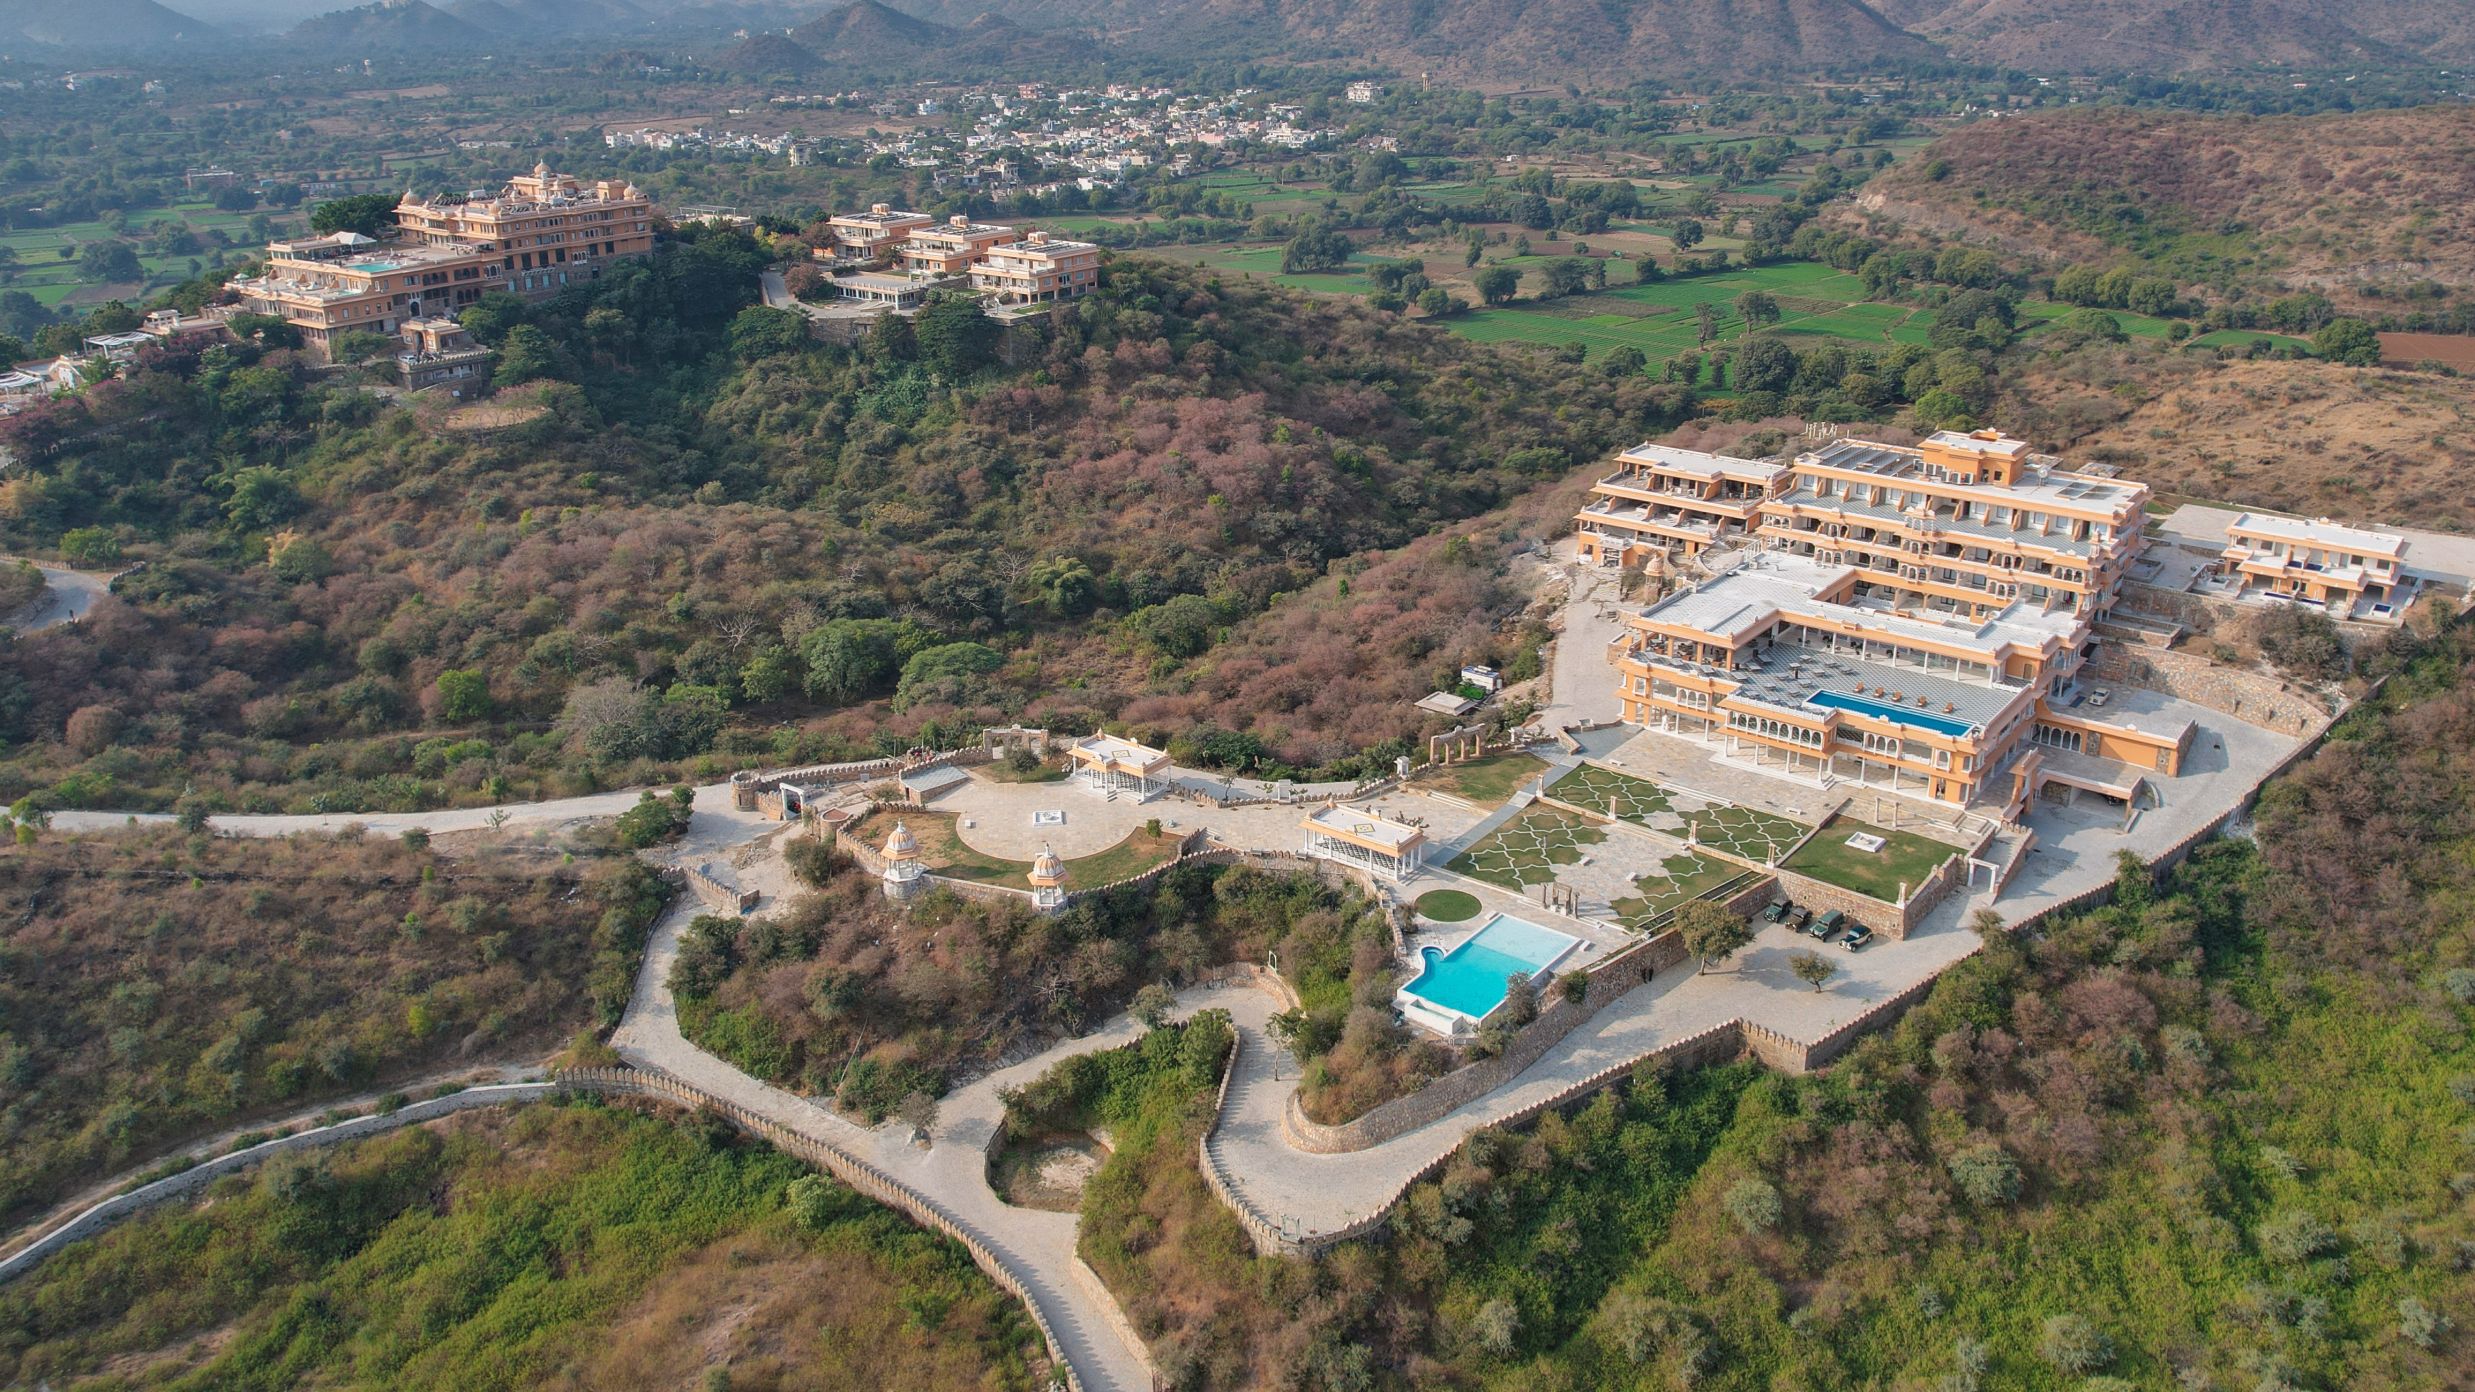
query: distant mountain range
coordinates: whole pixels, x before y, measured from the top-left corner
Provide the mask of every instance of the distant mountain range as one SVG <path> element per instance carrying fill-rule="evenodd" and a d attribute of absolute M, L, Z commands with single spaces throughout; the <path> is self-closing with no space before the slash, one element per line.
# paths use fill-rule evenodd
<path fill-rule="evenodd" d="M 512 41 L 648 37 L 720 43 L 715 65 L 751 75 L 900 75 L 1025 70 L 1117 51 L 1155 56 L 1349 59 L 1459 82 L 1613 85 L 1640 79 L 1857 69 L 1954 58 L 2041 71 L 2187 71 L 2366 64 L 2455 65 L 2475 64 L 2475 5 L 2463 0 L 1344 0 L 904 0 L 905 9 L 867 0 L 384 0 L 309 17 L 286 32 L 296 46 L 361 54 L 497 47 Z M 98 0 L 75 7 L 0 0 L 0 38 L 30 45 L 105 52 L 214 41 L 221 30 L 150 0 Z M 197 0 L 235 14 L 316 0 Z"/>
<path fill-rule="evenodd" d="M 0 0 L 0 40 L 67 49 L 95 50 L 118 47 L 161 47 L 220 38 L 220 30 L 150 0 L 96 0 L 74 5 L 48 4 L 33 0 Z"/>

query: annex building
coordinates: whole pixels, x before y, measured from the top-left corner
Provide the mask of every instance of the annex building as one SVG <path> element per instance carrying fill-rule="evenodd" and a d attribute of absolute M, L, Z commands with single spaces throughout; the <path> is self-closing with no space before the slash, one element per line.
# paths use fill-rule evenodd
<path fill-rule="evenodd" d="M 531 175 L 516 177 L 495 197 L 477 190 L 458 201 L 436 201 L 407 194 L 394 212 L 397 227 L 383 240 L 346 232 L 269 243 L 264 273 L 230 282 L 247 312 L 278 316 L 300 331 L 307 349 L 331 360 L 336 338 L 355 331 L 397 336 L 407 322 L 454 314 L 493 290 L 541 300 L 574 283 L 590 280 L 615 261 L 646 254 L 652 249 L 654 208 L 649 198 L 622 180 L 600 180 L 587 184 L 538 164 Z"/>

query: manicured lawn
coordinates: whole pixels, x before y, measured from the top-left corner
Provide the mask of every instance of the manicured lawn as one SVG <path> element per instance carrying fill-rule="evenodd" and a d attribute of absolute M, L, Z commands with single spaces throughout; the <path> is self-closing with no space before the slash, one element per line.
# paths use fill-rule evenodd
<path fill-rule="evenodd" d="M 1541 773 L 1547 767 L 1535 757 L 1525 753 L 1506 753 L 1428 769 L 1417 774 L 1414 783 L 1489 807 L 1499 806 L 1509 799 L 1518 786 Z"/>
<path fill-rule="evenodd" d="M 1582 848 L 1604 842 L 1607 832 L 1589 817 L 1535 804 L 1446 864 L 1448 869 L 1518 891 L 1551 880 L 1555 865 L 1572 864 L 1582 859 Z"/>
<path fill-rule="evenodd" d="M 1781 867 L 1889 903 L 1896 903 L 1903 882 L 1913 890 L 1945 860 L 1960 852 L 1954 846 L 1910 833 L 1882 829 L 1845 816 L 1832 820 Z M 1845 844 L 1856 833 L 1882 837 L 1886 843 L 1880 851 L 1865 853 Z"/>
<path fill-rule="evenodd" d="M 853 825 L 852 834 L 872 849 L 881 850 L 897 820 L 907 825 L 920 847 L 922 861 L 931 872 L 952 878 L 1025 887 L 1031 863 L 989 856 L 966 845 L 959 837 L 955 815 L 907 808 L 880 808 Z"/>
<path fill-rule="evenodd" d="M 1065 862 L 1068 890 L 1096 888 L 1132 877 L 1174 858 L 1185 838 L 1178 832 L 1164 831 L 1155 836 L 1139 826 L 1125 839 L 1107 850 Z"/>
<path fill-rule="evenodd" d="M 1616 900 L 1611 907 L 1624 927 L 1635 932 L 1647 931 L 1681 905 L 1715 893 L 1731 883 L 1755 873 L 1712 856 L 1690 851 L 1663 859 L 1658 871 L 1634 877 L 1635 896 Z"/>
<path fill-rule="evenodd" d="M 1462 890 L 1432 890 L 1416 899 L 1414 906 L 1415 912 L 1421 916 L 1439 923 L 1454 923 L 1466 921 L 1479 913 L 1483 906 L 1475 896 Z"/>

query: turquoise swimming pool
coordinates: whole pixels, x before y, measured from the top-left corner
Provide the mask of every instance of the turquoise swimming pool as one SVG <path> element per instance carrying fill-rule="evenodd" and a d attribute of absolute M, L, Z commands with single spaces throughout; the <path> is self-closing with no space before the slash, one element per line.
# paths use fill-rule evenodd
<path fill-rule="evenodd" d="M 1826 690 L 1815 692 L 1807 698 L 1807 705 L 1843 710 L 1934 731 L 1950 737 L 1964 736 L 1974 727 L 1972 723 L 1949 716 L 1918 710 L 1871 698 Z"/>
<path fill-rule="evenodd" d="M 1534 977 L 1561 960 L 1580 943 L 1577 938 L 1499 913 L 1468 938 L 1448 951 L 1430 947 L 1420 949 L 1425 963 L 1418 976 L 1400 988 L 1400 994 L 1431 1010 L 1477 1022 L 1504 1001 L 1509 976 L 1518 973 Z"/>

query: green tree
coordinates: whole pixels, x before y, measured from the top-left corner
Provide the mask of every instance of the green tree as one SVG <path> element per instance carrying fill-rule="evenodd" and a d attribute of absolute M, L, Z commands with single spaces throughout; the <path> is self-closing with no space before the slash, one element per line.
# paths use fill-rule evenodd
<path fill-rule="evenodd" d="M 1795 352 L 1779 340 L 1765 335 L 1747 339 L 1738 348 L 1734 356 L 1736 385 L 1740 390 L 1778 392 L 1787 390 L 1796 377 L 1799 366 Z"/>
<path fill-rule="evenodd" d="M 1492 265 L 1477 272 L 1473 279 L 1473 285 L 1488 306 L 1501 306 L 1510 303 L 1518 293 L 1520 274 L 1511 268 L 1500 265 Z"/>
<path fill-rule="evenodd" d="M 920 360 L 941 378 L 949 382 L 962 380 L 995 359 L 999 329 L 986 315 L 975 297 L 949 296 L 934 300 L 915 317 L 913 331 Z"/>
<path fill-rule="evenodd" d="M 1791 971 L 1798 979 L 1807 983 L 1818 993 L 1838 971 L 1836 965 L 1819 954 L 1808 951 L 1794 954 L 1790 960 Z"/>
<path fill-rule="evenodd" d="M 1087 564 L 1078 558 L 1070 556 L 1055 556 L 1031 566 L 1027 575 L 1030 584 L 1040 593 L 1051 612 L 1060 617 L 1077 617 L 1090 611 L 1098 601 L 1098 582 Z"/>
<path fill-rule="evenodd" d="M 452 722 L 465 723 L 488 719 L 493 708 L 486 673 L 464 669 L 447 669 L 440 672 L 434 683 L 439 698 L 441 718 Z"/>
<path fill-rule="evenodd" d="M 499 386 L 511 386 L 542 378 L 560 375 L 564 362 L 564 355 L 556 342 L 542 329 L 530 324 L 519 324 L 509 330 L 502 345 L 493 380 Z"/>
<path fill-rule="evenodd" d="M 967 641 L 924 648 L 911 656 L 903 667 L 893 703 L 897 711 L 921 704 L 975 705 L 984 701 L 988 694 L 979 678 L 997 671 L 1005 664 L 1002 655 L 982 644 Z"/>
<path fill-rule="evenodd" d="M 225 515 L 234 527 L 243 532 L 256 532 L 269 530 L 297 513 L 303 504 L 290 476 L 270 465 L 252 465 L 233 474 L 230 492 L 224 506 Z"/>
<path fill-rule="evenodd" d="M 383 193 L 341 197 L 321 202 L 312 209 L 310 223 L 313 232 L 323 234 L 348 231 L 375 238 L 394 226 L 393 211 L 400 201 L 397 195 Z"/>
<path fill-rule="evenodd" d="M 1457 312 L 1463 307 L 1461 302 L 1441 286 L 1430 286 L 1419 293 L 1417 304 L 1422 313 L 1430 317 L 1443 317 Z"/>
<path fill-rule="evenodd" d="M 127 243 L 116 240 L 99 240 L 85 243 L 77 252 L 78 275 L 81 279 L 98 282 L 138 281 L 144 274 L 143 267 L 134 249 Z"/>
<path fill-rule="evenodd" d="M 503 343 L 514 328 L 527 322 L 530 310 L 521 298 L 507 291 L 491 291 L 484 294 L 472 305 L 460 312 L 457 321 L 483 345 L 495 347 Z"/>
<path fill-rule="evenodd" d="M 1746 919 L 1709 900 L 1692 900 L 1675 911 L 1673 926 L 1687 949 L 1701 959 L 1700 971 L 1706 971 L 1713 961 L 1728 957 L 1752 941 L 1754 931 Z"/>
<path fill-rule="evenodd" d="M 1706 230 L 1703 223 L 1695 218 L 1688 217 L 1678 220 L 1671 233 L 1671 240 L 1680 251 L 1688 249 L 1704 241 Z"/>
<path fill-rule="evenodd" d="M 101 527 L 84 527 L 68 530 L 61 535 L 59 545 L 64 558 L 74 567 L 94 569 L 118 563 L 122 556 L 122 547 L 118 538 L 111 530 Z"/>
<path fill-rule="evenodd" d="M 797 352 L 805 348 L 809 342 L 807 318 L 795 311 L 758 305 L 742 309 L 733 319 L 727 332 L 727 340 L 733 353 L 744 362 L 765 357 Z"/>
<path fill-rule="evenodd" d="M 800 639 L 800 654 L 806 665 L 805 689 L 810 696 L 834 705 L 847 704 L 891 688 L 907 660 L 929 642 L 926 632 L 897 619 L 833 619 Z"/>
<path fill-rule="evenodd" d="M 1756 328 L 1777 323 L 1782 315 L 1776 298 L 1764 291 L 1752 290 L 1739 295 L 1734 302 L 1736 311 L 1749 327 Z"/>
<path fill-rule="evenodd" d="M 1543 270 L 1544 287 L 1540 298 L 1559 298 L 1584 291 L 1588 287 L 1592 267 L 1595 263 L 1585 258 L 1573 257 L 1561 257 L 1548 261 Z"/>
<path fill-rule="evenodd" d="M 1282 272 L 1288 274 L 1330 273 L 1344 270 L 1355 249 L 1354 244 L 1337 226 L 1322 220 L 1312 220 L 1302 225 L 1297 232 L 1283 247 Z"/>
<path fill-rule="evenodd" d="M 1646 355 L 1639 348 L 1629 344 L 1620 344 L 1603 356 L 1599 365 L 1601 373 L 1612 378 L 1631 376 L 1643 371 L 1647 363 Z"/>
<path fill-rule="evenodd" d="M 2314 333 L 2312 341 L 2314 353 L 2325 360 L 2351 366 L 2374 366 L 2381 360 L 2381 346 L 2377 335 L 2366 321 L 2352 318 L 2339 318 L 2331 320 Z"/>

